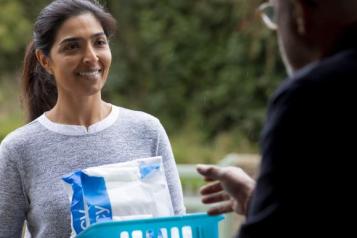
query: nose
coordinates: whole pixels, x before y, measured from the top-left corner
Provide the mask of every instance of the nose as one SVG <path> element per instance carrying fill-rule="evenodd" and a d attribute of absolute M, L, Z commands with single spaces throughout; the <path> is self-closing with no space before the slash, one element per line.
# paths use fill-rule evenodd
<path fill-rule="evenodd" d="M 98 56 L 94 48 L 90 45 L 88 45 L 85 49 L 83 60 L 83 62 L 87 64 L 94 63 L 98 61 Z"/>

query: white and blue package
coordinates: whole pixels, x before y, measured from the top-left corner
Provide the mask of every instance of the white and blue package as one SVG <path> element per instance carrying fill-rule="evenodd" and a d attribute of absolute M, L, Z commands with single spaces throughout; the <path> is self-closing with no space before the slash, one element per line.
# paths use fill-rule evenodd
<path fill-rule="evenodd" d="M 112 164 L 95 167 L 91 167 L 83 170 L 77 171 L 63 177 L 63 180 L 71 202 L 72 233 L 72 237 L 78 234 L 91 225 L 99 222 L 115 220 L 113 221 L 175 215 L 173 209 L 165 175 L 162 164 L 161 156 L 141 159 L 122 163 Z"/>

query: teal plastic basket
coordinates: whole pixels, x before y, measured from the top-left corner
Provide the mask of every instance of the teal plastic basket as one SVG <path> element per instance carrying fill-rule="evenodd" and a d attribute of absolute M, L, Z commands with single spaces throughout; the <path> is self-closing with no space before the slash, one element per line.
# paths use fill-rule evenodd
<path fill-rule="evenodd" d="M 221 215 L 217 216 L 209 216 L 204 213 L 197 213 L 195 214 L 191 214 L 180 216 L 163 217 L 124 221 L 116 221 L 99 223 L 92 225 L 88 228 L 80 233 L 76 238 L 162 238 L 219 238 L 218 223 L 225 218 Z"/>

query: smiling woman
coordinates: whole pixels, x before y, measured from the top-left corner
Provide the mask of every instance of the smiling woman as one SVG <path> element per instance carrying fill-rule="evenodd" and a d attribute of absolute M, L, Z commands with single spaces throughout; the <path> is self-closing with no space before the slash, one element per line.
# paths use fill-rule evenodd
<path fill-rule="evenodd" d="M 55 76 L 57 88 L 59 95 L 58 99 L 71 98 L 76 99 L 79 97 L 93 96 L 98 97 L 107 79 L 111 62 L 111 52 L 108 44 L 108 40 L 99 21 L 90 13 L 72 17 L 65 21 L 58 31 L 54 42 L 48 57 L 40 50 L 35 51 L 38 60 L 48 73 Z M 57 104 L 62 103 L 58 101 Z"/>
<path fill-rule="evenodd" d="M 56 0 L 42 10 L 34 25 L 33 41 L 28 46 L 25 57 L 22 81 L 23 102 L 27 110 L 29 124 L 22 127 L 9 134 L 2 142 L 0 149 L 0 235 L 5 238 L 20 237 L 23 223 L 26 219 L 29 232 L 33 238 L 62 237 L 69 237 L 71 233 L 70 216 L 70 204 L 61 181 L 63 176 L 74 171 L 90 167 L 139 159 L 161 156 L 175 214 L 185 213 L 180 183 L 169 140 L 164 129 L 158 119 L 143 112 L 134 111 L 113 105 L 102 100 L 101 91 L 107 80 L 112 59 L 109 41 L 115 30 L 115 19 L 95 1 L 81 0 Z"/>

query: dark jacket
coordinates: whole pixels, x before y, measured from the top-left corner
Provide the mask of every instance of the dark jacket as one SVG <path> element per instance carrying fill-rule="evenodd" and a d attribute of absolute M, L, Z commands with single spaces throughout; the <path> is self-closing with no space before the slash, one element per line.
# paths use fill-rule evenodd
<path fill-rule="evenodd" d="M 251 200 L 246 222 L 241 228 L 239 238 L 278 237 L 322 237 L 322 233 L 329 233 L 331 237 L 356 237 L 357 231 L 357 225 L 349 225 L 354 220 L 356 198 L 355 194 L 356 182 L 356 175 L 354 162 L 357 158 L 355 147 L 357 147 L 356 115 L 357 103 L 357 31 L 353 31 L 348 37 L 344 37 L 329 56 L 318 62 L 307 66 L 285 81 L 276 92 L 269 105 L 268 117 L 263 130 L 261 143 L 262 153 L 262 162 L 255 192 Z"/>

